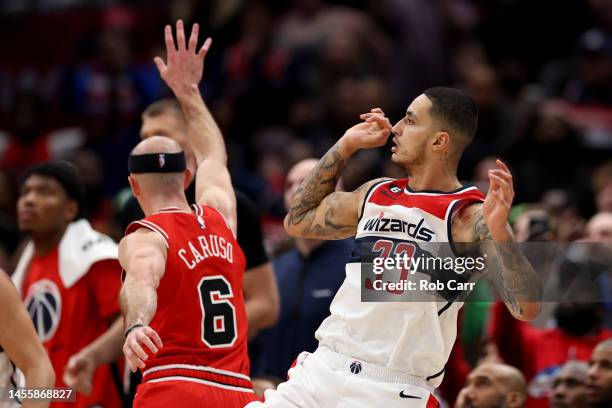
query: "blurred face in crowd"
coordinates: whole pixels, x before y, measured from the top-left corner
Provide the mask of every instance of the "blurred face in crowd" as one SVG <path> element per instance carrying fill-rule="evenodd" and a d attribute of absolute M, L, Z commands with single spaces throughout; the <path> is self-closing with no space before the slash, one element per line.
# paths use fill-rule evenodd
<path fill-rule="evenodd" d="M 20 230 L 35 237 L 42 237 L 55 235 L 63 232 L 67 225 L 76 217 L 78 210 L 78 204 L 67 195 L 62 185 L 52 177 L 34 174 L 26 179 L 22 186 L 17 204 L 18 221 Z"/>
<path fill-rule="evenodd" d="M 563 366 L 554 379 L 550 403 L 550 408 L 588 408 L 586 383 L 587 379 L 587 365 L 583 362 L 570 362 Z"/>
<path fill-rule="evenodd" d="M 603 185 L 599 191 L 597 191 L 596 198 L 597 207 L 599 211 L 604 212 L 612 212 L 612 178 Z"/>
<path fill-rule="evenodd" d="M 183 150 L 185 154 L 188 168 L 190 169 L 192 174 L 195 174 L 196 164 L 195 158 L 192 150 L 187 138 L 187 130 L 183 119 L 179 113 L 173 111 L 173 109 L 169 109 L 162 113 L 154 116 L 143 115 L 142 120 L 142 125 L 140 131 L 140 135 L 142 140 L 146 139 L 152 136 L 165 136 L 170 138 L 177 142 Z"/>
<path fill-rule="evenodd" d="M 565 332 L 575 336 L 582 336 L 591 334 L 601 328 L 604 311 L 601 304 L 588 301 L 582 301 L 578 302 L 560 302 L 555 309 L 554 314 L 558 327 Z"/>
<path fill-rule="evenodd" d="M 432 138 L 436 136 L 437 129 L 430 113 L 432 106 L 432 102 L 426 95 L 422 94 L 415 99 L 407 109 L 406 114 L 393 128 L 393 141 L 395 145 L 392 149 L 392 153 L 391 160 L 409 171 L 411 167 L 420 165 L 426 161 L 429 155 L 427 147 Z"/>
<path fill-rule="evenodd" d="M 590 242 L 612 243 L 612 213 L 599 213 L 592 217 L 589 221 L 587 225 L 587 235 L 586 240 Z"/>
<path fill-rule="evenodd" d="M 525 401 L 524 386 L 524 381 L 520 373 L 511 367 L 500 364 L 490 364 L 486 363 L 476 367 L 469 375 L 467 379 L 466 384 L 459 394 L 455 408 L 507 408 L 522 407 Z"/>
<path fill-rule="evenodd" d="M 318 162 L 316 159 L 306 159 L 299 162 L 292 167 L 289 171 L 286 180 L 284 195 L 284 200 L 285 208 L 289 208 L 292 197 L 299 187 L 301 183 L 306 177 L 311 170 L 315 167 Z"/>
<path fill-rule="evenodd" d="M 612 406 L 612 338 L 598 345 L 593 352 L 589 364 L 587 384 L 587 397 L 590 404 L 594 407 L 608 407 Z"/>

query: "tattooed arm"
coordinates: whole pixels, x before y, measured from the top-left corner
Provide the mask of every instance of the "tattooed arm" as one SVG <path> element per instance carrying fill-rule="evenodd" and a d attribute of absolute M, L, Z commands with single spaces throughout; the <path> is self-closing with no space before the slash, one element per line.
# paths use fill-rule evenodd
<path fill-rule="evenodd" d="M 514 317 L 520 320 L 532 320 L 537 316 L 540 310 L 540 301 L 542 290 L 542 283 L 539 276 L 524 256 L 515 242 L 511 229 L 507 222 L 507 218 L 514 194 L 512 187 L 512 180 L 509 170 L 502 162 L 498 160 L 498 169 L 489 172 L 490 188 L 484 203 L 480 203 L 469 205 L 463 208 L 453 217 L 452 226 L 452 237 L 455 242 L 471 242 L 480 243 L 479 250 L 487 259 L 487 271 L 507 307 Z"/>
<path fill-rule="evenodd" d="M 284 222 L 285 228 L 290 235 L 295 237 L 325 239 L 342 239 L 355 235 L 361 204 L 370 187 L 379 180 L 374 180 L 366 183 L 353 192 L 334 192 L 337 183 L 344 169 L 349 158 L 360 149 L 378 147 L 384 145 L 390 133 L 391 125 L 380 109 L 373 109 L 370 113 L 362 115 L 363 122 L 349 129 L 341 139 L 330 149 L 310 172 L 293 196 L 288 213 Z"/>

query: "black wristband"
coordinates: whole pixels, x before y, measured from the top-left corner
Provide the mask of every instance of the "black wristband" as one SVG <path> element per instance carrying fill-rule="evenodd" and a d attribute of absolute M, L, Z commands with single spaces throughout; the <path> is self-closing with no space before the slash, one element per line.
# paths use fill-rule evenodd
<path fill-rule="evenodd" d="M 145 325 L 140 323 L 138 323 L 129 327 L 126 331 L 124 335 L 124 338 L 127 338 L 130 332 L 137 328 L 142 327 L 146 326 Z"/>

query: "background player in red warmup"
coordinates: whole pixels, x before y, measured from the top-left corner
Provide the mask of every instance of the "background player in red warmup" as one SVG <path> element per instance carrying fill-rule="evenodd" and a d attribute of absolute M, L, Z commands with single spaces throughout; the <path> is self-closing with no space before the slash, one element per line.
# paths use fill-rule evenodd
<path fill-rule="evenodd" d="M 174 92 L 186 117 L 189 138 L 198 162 L 196 181 L 196 204 L 192 213 L 183 191 L 189 179 L 183 152 L 174 140 L 164 137 L 151 137 L 137 145 L 130 158 L 130 185 L 146 217 L 130 225 L 120 245 L 120 261 L 126 272 L 121 298 L 126 328 L 125 355 L 131 370 L 143 370 L 143 382 L 138 388 L 134 406 L 194 406 L 204 403 L 217 407 L 241 407 L 257 399 L 251 387 L 247 349 L 247 323 L 242 290 L 242 277 L 245 267 L 244 256 L 236 240 L 236 201 L 226 163 L 226 154 L 223 139 L 206 130 L 214 122 L 203 102 L 197 86 L 202 76 L 203 61 L 210 44 L 209 38 L 197 53 L 198 26 L 194 25 L 189 43 L 186 48 L 183 24 L 181 20 L 177 24 L 177 50 L 169 25 L 165 31 L 168 60 L 167 65 L 158 57 L 156 62 L 162 77 Z"/>
<path fill-rule="evenodd" d="M 122 323 L 119 317 L 120 266 L 117 260 L 118 253 L 117 244 L 110 238 L 93 230 L 87 220 L 81 218 L 84 212 L 83 186 L 77 168 L 67 162 L 48 162 L 33 167 L 29 171 L 22 185 L 17 207 L 19 226 L 31 239 L 22 254 L 12 278 L 32 319 L 37 334 L 48 354 L 54 369 L 56 378 L 55 387 L 66 387 L 64 373 L 70 378 L 69 360 L 75 354 L 88 349 L 96 355 L 104 352 L 112 338 L 122 331 Z M 109 365 L 105 364 L 95 368 L 91 366 L 91 379 L 76 395 L 76 407 L 118 407 L 120 403 L 119 391 Z M 51 406 L 64 406 L 62 402 L 52 402 Z M 119 370 L 115 368 L 117 379 Z"/>

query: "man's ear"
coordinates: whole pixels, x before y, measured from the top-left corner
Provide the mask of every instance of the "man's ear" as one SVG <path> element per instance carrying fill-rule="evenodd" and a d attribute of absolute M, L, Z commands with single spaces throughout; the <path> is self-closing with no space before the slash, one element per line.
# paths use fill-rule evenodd
<path fill-rule="evenodd" d="M 434 150 L 442 150 L 447 149 L 450 145 L 450 135 L 445 131 L 440 131 L 435 134 L 433 140 L 432 146 Z"/>
<path fill-rule="evenodd" d="M 193 179 L 193 175 L 189 168 L 186 168 L 184 174 L 184 190 L 187 190 Z"/>
<path fill-rule="evenodd" d="M 140 187 L 137 181 L 132 175 L 128 176 L 128 181 L 134 197 L 138 197 L 140 194 Z"/>
<path fill-rule="evenodd" d="M 523 407 L 526 401 L 524 400 L 526 400 L 525 396 L 517 392 L 509 392 L 506 395 L 507 408 L 519 408 Z"/>
<path fill-rule="evenodd" d="M 74 221 L 79 211 L 79 204 L 74 200 L 69 200 L 65 208 L 65 213 L 66 219 L 69 223 L 70 222 Z"/>

